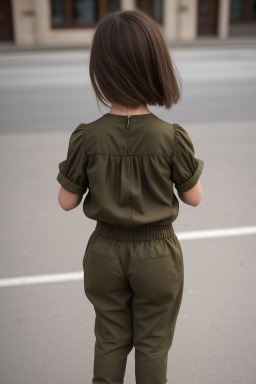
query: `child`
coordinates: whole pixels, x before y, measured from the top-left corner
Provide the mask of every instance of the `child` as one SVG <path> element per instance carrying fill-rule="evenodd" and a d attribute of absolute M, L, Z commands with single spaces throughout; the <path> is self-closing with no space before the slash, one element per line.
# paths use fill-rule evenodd
<path fill-rule="evenodd" d="M 178 124 L 167 123 L 149 111 L 146 105 L 160 105 L 169 109 L 180 100 L 180 90 L 172 62 L 165 43 L 156 23 L 141 10 L 113 12 L 104 17 L 98 24 L 93 40 L 90 59 L 90 78 L 97 97 L 104 104 L 111 103 L 111 111 L 91 123 L 81 123 L 71 134 L 66 160 L 60 163 L 57 179 L 61 185 L 58 198 L 62 209 L 69 210 L 79 205 L 84 193 L 88 191 L 83 203 L 84 214 L 97 223 L 88 241 L 83 260 L 85 295 L 95 308 L 95 342 L 93 376 L 92 384 L 123 384 L 128 353 L 135 347 L 135 375 L 137 384 L 163 384 L 167 382 L 167 364 L 168 352 L 172 344 L 176 322 L 182 299 L 184 279 L 183 254 L 172 224 L 178 215 L 179 203 L 173 191 L 174 184 L 181 201 L 194 206 L 198 205 L 202 196 L 202 188 L 199 180 L 204 164 L 202 160 L 195 158 L 195 151 L 190 137 L 186 130 Z"/>

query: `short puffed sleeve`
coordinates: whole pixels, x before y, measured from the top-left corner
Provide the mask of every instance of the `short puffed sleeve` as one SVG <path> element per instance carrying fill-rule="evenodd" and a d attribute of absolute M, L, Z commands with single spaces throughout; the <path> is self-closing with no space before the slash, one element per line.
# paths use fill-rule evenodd
<path fill-rule="evenodd" d="M 191 139 L 187 131 L 177 123 L 173 124 L 174 128 L 174 150 L 172 158 L 171 171 L 171 179 L 175 185 L 178 192 L 184 192 L 189 190 L 195 186 L 198 181 L 203 169 L 204 165 L 204 161 L 195 157 L 195 152 L 193 144 Z"/>
<path fill-rule="evenodd" d="M 84 133 L 85 125 L 81 123 L 72 133 L 70 137 L 69 142 L 68 150 L 66 160 L 62 161 L 59 165 L 59 172 L 57 176 L 57 180 L 62 186 L 62 187 L 70 192 L 81 195 L 85 193 L 87 189 L 88 185 L 88 179 L 86 171 L 87 163 L 87 157 L 85 151 L 85 131 Z"/>

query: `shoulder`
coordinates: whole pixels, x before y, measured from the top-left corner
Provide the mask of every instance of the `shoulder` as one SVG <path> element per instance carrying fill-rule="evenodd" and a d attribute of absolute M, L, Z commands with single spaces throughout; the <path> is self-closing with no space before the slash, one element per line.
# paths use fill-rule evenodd
<path fill-rule="evenodd" d="M 168 129 L 168 128 L 170 129 L 173 125 L 173 123 L 170 123 L 170 122 L 160 118 L 159 116 L 153 115 L 155 116 L 155 120 L 154 121 L 158 123 L 160 127 L 161 126 L 164 127 Z"/>
<path fill-rule="evenodd" d="M 159 123 L 157 127 L 158 129 L 157 128 L 158 133 L 161 133 L 162 137 L 164 137 L 169 144 L 169 150 L 172 155 L 171 156 L 173 159 L 174 153 L 178 153 L 182 151 L 194 151 L 194 148 L 192 140 L 187 130 L 180 124 L 176 122 L 171 123 L 167 121 L 157 118 L 157 119 Z"/>
<path fill-rule="evenodd" d="M 171 136 L 173 139 L 176 132 L 176 131 L 178 132 L 180 128 L 182 128 L 180 124 L 176 123 L 173 123 L 160 118 L 161 117 L 156 116 L 156 120 L 154 120 L 154 124 L 157 126 L 158 130 L 162 131 L 162 133 L 166 132 L 167 135 L 171 135 Z"/>
<path fill-rule="evenodd" d="M 76 128 L 77 132 L 83 133 L 86 139 L 89 134 L 90 136 L 90 132 L 95 134 L 97 131 L 101 131 L 105 127 L 105 123 L 104 116 L 101 116 L 101 117 L 90 122 L 84 123 L 85 122 L 78 124 L 80 125 Z"/>
<path fill-rule="evenodd" d="M 181 125 L 177 123 L 173 123 L 174 132 L 175 140 L 176 141 L 182 141 L 191 142 L 191 138 L 187 130 Z"/>
<path fill-rule="evenodd" d="M 154 120 L 154 129 L 160 134 L 168 140 L 172 147 L 174 145 L 175 137 L 177 134 L 181 126 L 177 123 L 173 123 L 162 119 L 157 116 L 157 118 L 158 119 Z"/>
<path fill-rule="evenodd" d="M 92 121 L 85 123 L 83 123 L 79 124 L 84 128 L 93 128 L 97 126 L 102 126 L 100 125 L 104 124 L 104 115 Z"/>
<path fill-rule="evenodd" d="M 70 142 L 81 141 L 83 141 L 85 137 L 85 132 L 86 124 L 84 123 L 80 123 L 72 132 L 70 138 Z"/>
<path fill-rule="evenodd" d="M 77 127 L 73 130 L 72 135 L 74 134 L 78 135 L 82 135 L 83 134 L 86 127 L 86 124 L 85 123 L 81 123 L 77 126 L 75 126 Z"/>

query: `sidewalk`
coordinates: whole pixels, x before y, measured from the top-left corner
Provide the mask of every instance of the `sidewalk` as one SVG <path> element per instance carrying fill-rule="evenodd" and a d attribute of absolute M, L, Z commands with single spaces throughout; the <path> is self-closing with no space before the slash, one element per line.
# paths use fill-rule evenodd
<path fill-rule="evenodd" d="M 193 41 L 184 41 L 168 43 L 168 47 L 177 49 L 181 48 L 196 49 L 232 49 L 237 48 L 239 49 L 244 48 L 251 49 L 256 48 L 256 36 L 249 36 L 247 37 L 231 37 L 222 40 L 217 37 L 199 37 Z M 40 45 L 32 46 L 17 46 L 13 43 L 6 42 L 2 42 L 0 45 L 0 54 L 3 53 L 34 52 L 51 51 L 79 51 L 90 50 L 91 46 L 90 45 L 80 46 L 82 45 L 62 46 L 38 46 Z"/>

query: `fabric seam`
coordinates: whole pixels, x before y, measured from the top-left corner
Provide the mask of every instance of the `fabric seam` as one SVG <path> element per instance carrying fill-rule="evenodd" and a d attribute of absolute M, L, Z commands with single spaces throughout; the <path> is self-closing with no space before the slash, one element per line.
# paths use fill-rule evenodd
<path fill-rule="evenodd" d="M 172 156 L 168 155 L 158 154 L 153 154 L 155 153 L 151 154 L 152 153 L 146 154 L 116 154 L 108 153 L 96 152 L 94 153 L 88 153 L 87 156 L 104 155 L 121 156 L 127 156 L 125 157 L 130 156 L 154 156 L 167 157 L 172 159 Z"/>
<path fill-rule="evenodd" d="M 85 132 L 86 124 L 82 123 L 78 126 L 82 126 L 83 128 L 83 147 L 84 151 L 83 154 L 85 161 L 87 158 L 85 145 L 86 141 Z"/>
<path fill-rule="evenodd" d="M 173 161 L 176 151 L 177 145 L 177 124 L 175 123 L 173 124 L 174 130 L 174 142 L 173 153 L 171 159 L 171 163 L 172 165 Z"/>

